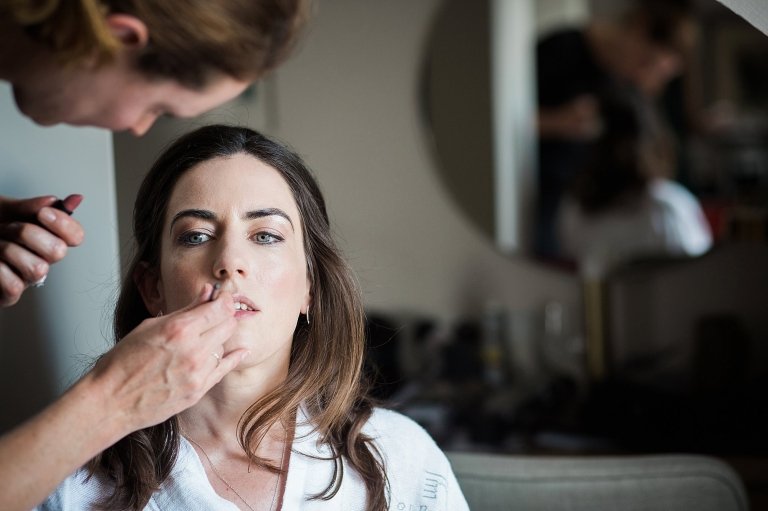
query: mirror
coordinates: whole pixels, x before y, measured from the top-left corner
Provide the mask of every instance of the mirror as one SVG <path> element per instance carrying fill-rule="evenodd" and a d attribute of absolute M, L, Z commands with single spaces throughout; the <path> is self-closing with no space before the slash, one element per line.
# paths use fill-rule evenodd
<path fill-rule="evenodd" d="M 534 137 L 531 128 L 534 110 L 532 51 L 533 29 L 533 2 L 529 0 L 510 2 L 502 0 L 469 1 L 455 0 L 444 3 L 433 26 L 423 72 L 422 102 L 443 182 L 462 212 L 506 254 L 522 253 L 529 242 L 530 230 L 525 221 L 533 192 Z"/>
<path fill-rule="evenodd" d="M 539 136 L 539 111 L 535 104 L 542 94 L 542 84 L 537 82 L 537 42 L 566 27 L 587 27 L 616 21 L 630 3 L 605 0 L 484 0 L 446 0 L 434 23 L 425 58 L 422 101 L 443 183 L 459 208 L 504 254 L 529 256 L 569 269 L 576 269 L 574 257 L 545 238 L 556 235 L 564 190 L 573 184 L 560 184 L 559 196 L 549 197 L 542 184 L 546 163 L 541 157 L 549 142 Z M 667 178 L 676 192 L 688 196 L 714 243 L 732 239 L 766 239 L 768 231 L 768 65 L 768 37 L 715 0 L 689 1 L 696 36 L 680 64 L 680 71 L 655 84 L 650 80 L 643 96 L 653 108 L 653 122 L 658 123 L 674 153 Z M 596 133 L 607 126 L 609 117 L 598 115 Z M 678 255 L 697 255 L 710 246 L 701 241 L 698 251 L 674 253 Z M 693 229 L 689 223 L 679 229 L 684 239 Z M 624 223 L 621 234 L 633 233 Z M 562 146 L 553 152 L 562 156 Z M 628 237 L 642 238 L 639 232 Z M 587 102 L 586 110 L 596 106 Z M 602 132 L 616 133 L 614 128 Z"/>

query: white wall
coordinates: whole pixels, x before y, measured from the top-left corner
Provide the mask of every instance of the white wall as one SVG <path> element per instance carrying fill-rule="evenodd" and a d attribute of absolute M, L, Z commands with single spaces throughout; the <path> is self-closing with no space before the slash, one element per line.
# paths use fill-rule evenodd
<path fill-rule="evenodd" d="M 75 214 L 86 230 L 86 241 L 79 247 L 71 250 L 64 261 L 52 267 L 44 287 L 27 291 L 15 307 L 0 310 L 0 431 L 31 414 L 73 382 L 95 355 L 104 351 L 109 333 L 109 310 L 115 294 L 118 265 L 115 195 L 111 135 L 104 131 L 63 127 L 41 128 L 17 113 L 8 84 L 2 83 L 0 90 L 0 195 L 22 197 L 52 194 L 63 197 L 71 193 L 82 193 L 86 198 Z"/>
<path fill-rule="evenodd" d="M 573 277 L 522 259 L 505 258 L 494 249 L 493 244 L 462 216 L 444 188 L 419 115 L 418 81 L 428 29 L 438 6 L 438 0 L 335 0 L 317 2 L 318 12 L 297 54 L 275 74 L 266 87 L 270 111 L 267 119 L 253 120 L 254 108 L 240 112 L 237 104 L 227 106 L 217 120 L 250 123 L 288 142 L 301 153 L 316 172 L 326 196 L 335 229 L 350 261 L 360 276 L 368 307 L 382 310 L 421 313 L 449 320 L 468 312 L 476 312 L 492 302 L 517 310 L 539 309 L 547 300 L 557 299 L 576 309 L 579 303 L 579 289 Z M 139 141 L 123 134 L 115 138 L 121 214 L 129 214 L 136 185 L 127 186 L 144 170 L 170 135 L 180 130 L 178 122 L 164 122 Z"/>
<path fill-rule="evenodd" d="M 536 112 L 535 47 L 537 35 L 535 31 L 535 3 L 530 0 L 494 0 L 491 4 L 491 35 L 493 119 L 496 232 L 495 237 L 497 245 L 505 254 L 533 254 L 533 229 L 537 222 L 530 221 L 536 210 L 537 170 L 536 164 L 538 144 L 536 129 Z"/>

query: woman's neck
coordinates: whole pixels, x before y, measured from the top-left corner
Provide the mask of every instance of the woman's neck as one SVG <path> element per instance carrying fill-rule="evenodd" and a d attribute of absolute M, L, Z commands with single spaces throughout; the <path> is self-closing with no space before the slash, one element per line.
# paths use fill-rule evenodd
<path fill-rule="evenodd" d="M 622 39 L 618 32 L 620 30 L 618 26 L 611 23 L 599 21 L 595 21 L 589 25 L 585 32 L 587 43 L 595 59 L 600 67 L 610 73 L 614 74 L 620 65 L 621 53 L 621 43 Z"/>
<path fill-rule="evenodd" d="M 208 439 L 223 442 L 231 447 L 239 445 L 237 438 L 237 427 L 240 420 L 247 410 L 256 402 L 278 387 L 286 379 L 287 367 L 270 367 L 265 370 L 261 365 L 231 372 L 208 392 L 197 404 L 180 414 L 180 419 L 183 433 L 199 443 Z"/>

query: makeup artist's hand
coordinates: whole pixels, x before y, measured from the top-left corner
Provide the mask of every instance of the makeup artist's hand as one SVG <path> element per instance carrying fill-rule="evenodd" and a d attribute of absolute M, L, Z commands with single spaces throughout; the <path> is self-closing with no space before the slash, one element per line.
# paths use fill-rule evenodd
<path fill-rule="evenodd" d="M 591 141 L 598 137 L 602 129 L 602 121 L 597 100 L 593 95 L 584 94 L 560 106 L 554 107 L 540 108 L 538 114 L 538 130 L 540 135 L 550 138 L 557 138 L 574 141 Z"/>
<path fill-rule="evenodd" d="M 224 353 L 223 345 L 235 331 L 236 325 L 234 303 L 230 293 L 221 293 L 214 301 L 206 301 L 212 290 L 211 284 L 206 284 L 197 299 L 186 308 L 160 317 L 145 320 L 121 341 L 97 363 L 91 374 L 103 389 L 108 389 L 115 412 L 125 419 L 126 429 L 121 436 L 161 422 L 193 405 L 214 385 L 239 364 L 249 352 L 243 348 Z"/>
<path fill-rule="evenodd" d="M 68 247 L 78 246 L 83 241 L 84 233 L 81 224 L 64 212 L 51 207 L 57 199 L 53 195 L 19 200 L 0 196 L 0 306 L 6 307 L 15 304 L 29 285 L 40 280 L 47 275 L 50 265 L 59 261 L 65 257 Z M 68 211 L 73 211 L 82 201 L 82 195 L 69 195 L 63 202 Z"/>

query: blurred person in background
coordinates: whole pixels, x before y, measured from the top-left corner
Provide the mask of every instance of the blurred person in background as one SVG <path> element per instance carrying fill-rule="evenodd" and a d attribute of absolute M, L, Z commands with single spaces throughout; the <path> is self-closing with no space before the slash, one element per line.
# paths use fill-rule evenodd
<path fill-rule="evenodd" d="M 712 247 L 712 234 L 699 202 L 693 194 L 671 178 L 675 165 L 675 148 L 672 138 L 652 106 L 635 89 L 616 88 L 602 95 L 597 109 L 602 121 L 602 133 L 592 146 L 586 164 L 563 197 L 558 216 L 558 229 L 563 255 L 575 259 L 582 275 L 591 280 L 599 279 L 621 264 L 638 258 L 664 256 L 700 256 Z"/>
<path fill-rule="evenodd" d="M 695 40 L 695 24 L 685 0 L 635 0 L 616 19 L 596 19 L 583 28 L 570 28 L 556 31 L 542 38 L 537 45 L 537 57 L 539 160 L 537 222 L 535 249 L 540 258 L 558 260 L 561 256 L 556 229 L 556 221 L 562 195 L 584 164 L 591 147 L 602 131 L 599 103 L 602 95 L 615 86 L 633 87 L 650 103 L 662 94 L 671 80 L 680 75 Z"/>

